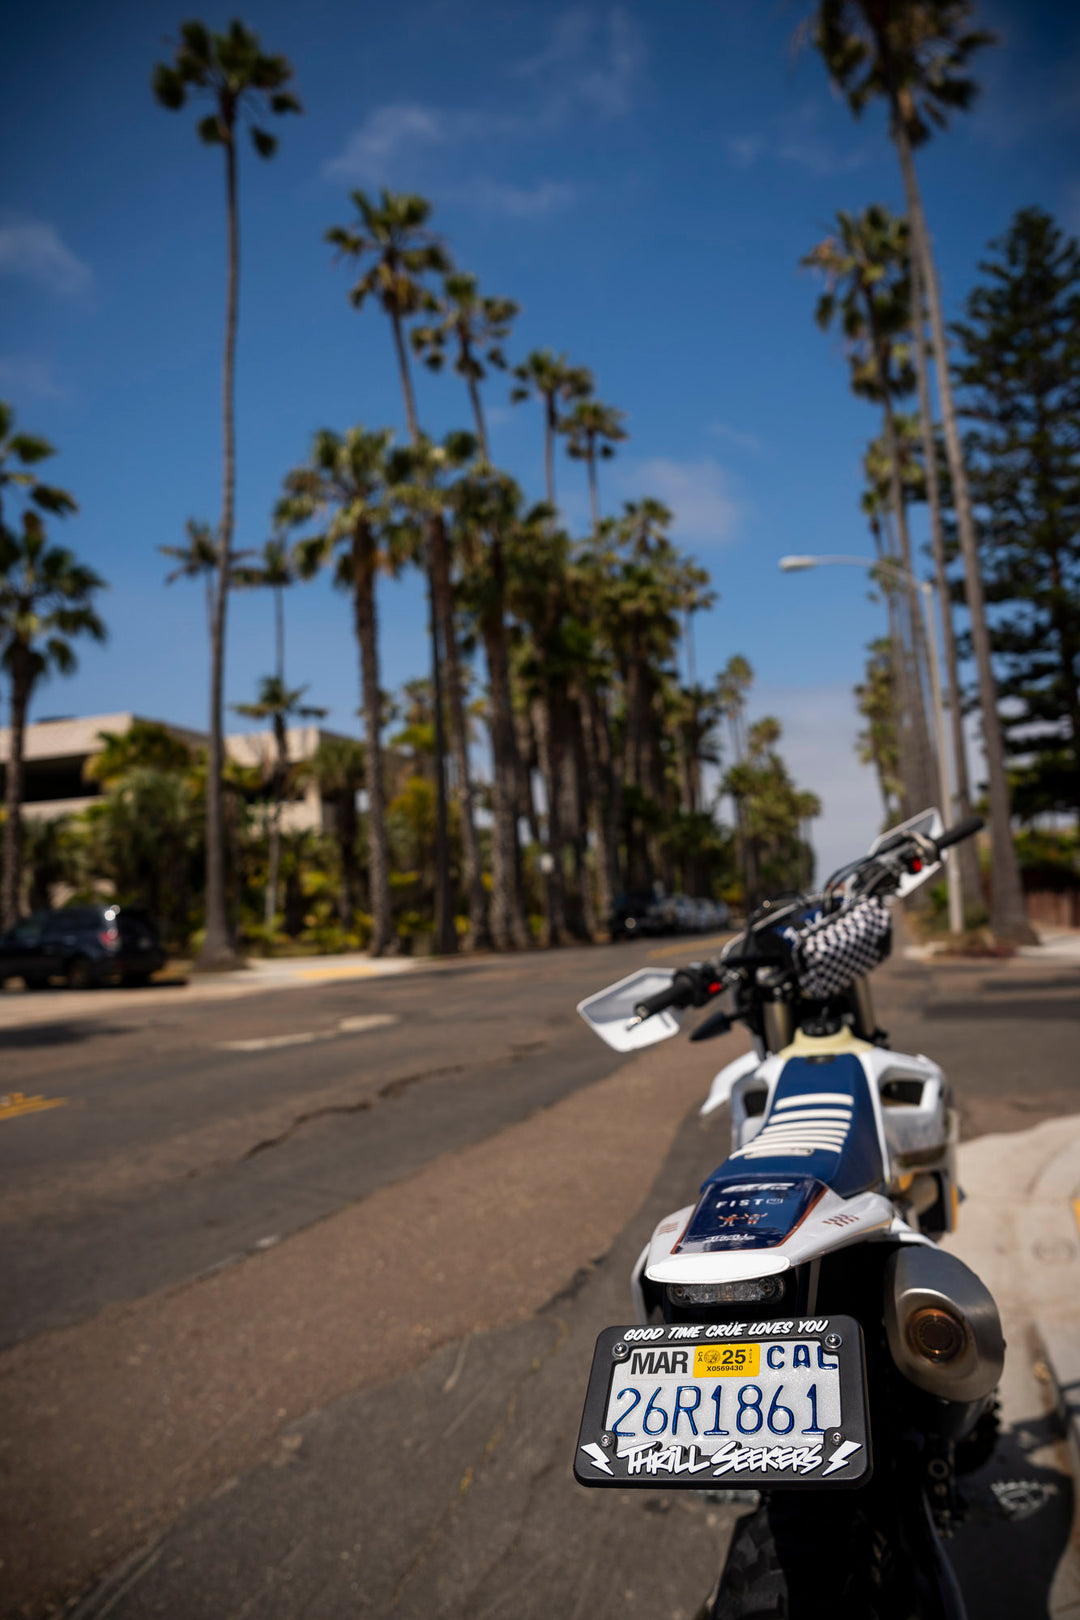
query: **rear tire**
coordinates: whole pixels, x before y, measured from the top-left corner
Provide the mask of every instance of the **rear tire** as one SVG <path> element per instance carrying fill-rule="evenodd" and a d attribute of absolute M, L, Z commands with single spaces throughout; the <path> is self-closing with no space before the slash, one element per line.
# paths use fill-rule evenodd
<path fill-rule="evenodd" d="M 150 984 L 151 974 L 147 972 L 130 972 L 121 976 L 121 985 L 125 988 L 143 988 Z"/>
<path fill-rule="evenodd" d="M 43 976 L 24 976 L 24 985 L 26 990 L 36 992 L 42 991 L 46 989 L 48 984 L 47 978 Z"/>
<path fill-rule="evenodd" d="M 905 1576 L 904 1559 L 899 1549 L 892 1550 L 861 1504 L 838 1492 L 818 1497 L 797 1493 L 767 1502 L 737 1523 L 710 1620 L 839 1620 L 914 1620 L 925 1613 Z"/>

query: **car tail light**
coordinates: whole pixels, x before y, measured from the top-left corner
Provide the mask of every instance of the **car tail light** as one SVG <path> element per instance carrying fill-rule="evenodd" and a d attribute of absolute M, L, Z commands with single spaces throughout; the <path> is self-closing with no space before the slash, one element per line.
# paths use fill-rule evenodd
<path fill-rule="evenodd" d="M 115 927 L 111 927 L 99 932 L 98 937 L 99 942 L 106 948 L 113 948 L 119 943 L 119 932 Z"/>

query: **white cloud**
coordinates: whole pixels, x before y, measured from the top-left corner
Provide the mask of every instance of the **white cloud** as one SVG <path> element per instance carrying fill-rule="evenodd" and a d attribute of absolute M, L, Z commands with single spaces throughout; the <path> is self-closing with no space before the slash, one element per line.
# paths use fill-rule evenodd
<path fill-rule="evenodd" d="M 740 168 L 750 167 L 763 152 L 766 146 L 765 138 L 759 134 L 746 134 L 748 135 L 726 137 L 724 144 L 734 166 Z"/>
<path fill-rule="evenodd" d="M 10 220 L 0 226 L 0 273 L 25 275 L 57 294 L 69 296 L 85 291 L 91 283 L 91 271 L 64 243 L 55 226 L 43 221 L 15 221 Z"/>
<path fill-rule="evenodd" d="M 764 449 L 763 441 L 755 434 L 735 429 L 723 423 L 716 422 L 709 425 L 708 432 L 713 435 L 734 445 L 738 448 L 759 455 Z"/>
<path fill-rule="evenodd" d="M 442 111 L 415 103 L 392 103 L 376 109 L 349 138 L 343 151 L 323 165 L 323 177 L 371 185 L 387 183 L 401 159 L 414 157 L 418 149 L 441 145 L 461 135 L 461 121 Z"/>
<path fill-rule="evenodd" d="M 842 144 L 821 134 L 822 108 L 818 102 L 810 100 L 780 118 L 768 133 L 754 132 L 726 137 L 723 143 L 732 167 L 745 170 L 764 158 L 801 168 L 818 177 L 849 173 L 864 166 L 870 157 L 866 144 L 856 144 L 853 131 Z"/>
<path fill-rule="evenodd" d="M 733 538 L 742 513 L 742 506 L 732 492 L 730 474 L 711 457 L 686 462 L 656 456 L 645 460 L 615 463 L 613 481 L 628 500 L 651 496 L 663 502 L 674 514 L 672 533 L 677 540 L 702 545 L 722 543 Z"/>
<path fill-rule="evenodd" d="M 644 43 L 638 23 L 620 7 L 615 7 L 602 19 L 587 8 L 574 8 L 558 18 L 549 45 L 534 57 L 515 65 L 510 71 L 516 76 L 534 79 L 540 85 L 542 102 L 540 117 L 545 122 L 561 121 L 575 108 L 584 107 L 604 118 L 620 117 L 631 111 L 644 60 Z"/>
<path fill-rule="evenodd" d="M 52 367 L 46 362 L 28 356 L 24 357 L 0 357 L 0 392 L 9 397 L 24 397 L 56 402 L 67 401 L 71 396 L 70 389 L 58 379 Z"/>
<path fill-rule="evenodd" d="M 545 217 L 572 205 L 581 194 L 581 188 L 570 183 L 548 180 L 525 186 L 499 181 L 478 175 L 472 180 L 445 193 L 451 199 L 458 200 L 480 212 L 511 220 L 525 220 Z"/>
<path fill-rule="evenodd" d="M 813 822 L 811 834 L 816 856 L 816 878 L 821 881 L 842 864 L 863 853 L 882 828 L 883 810 L 873 769 L 859 763 L 855 750 L 855 739 L 860 723 L 851 686 L 760 687 L 752 692 L 751 719 L 773 713 L 780 721 L 784 731 L 778 748 L 798 788 L 815 792 L 822 802 L 822 816 Z"/>

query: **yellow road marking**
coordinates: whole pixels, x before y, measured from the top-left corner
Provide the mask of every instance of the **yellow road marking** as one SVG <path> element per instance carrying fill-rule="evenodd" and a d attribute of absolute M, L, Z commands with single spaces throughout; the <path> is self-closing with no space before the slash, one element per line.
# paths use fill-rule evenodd
<path fill-rule="evenodd" d="M 1075 1219 L 1077 1224 L 1078 1230 L 1080 1230 L 1080 1198 L 1072 1200 L 1072 1205 Z"/>
<path fill-rule="evenodd" d="M 66 1105 L 67 1099 L 60 1098 L 48 1099 L 42 1096 L 27 1097 L 19 1091 L 7 1094 L 0 1095 L 0 1119 L 11 1118 L 23 1114 L 46 1110 Z"/>
<path fill-rule="evenodd" d="M 307 980 L 362 977 L 371 976 L 378 971 L 369 965 L 349 965 L 316 969 L 296 970 L 295 977 Z"/>

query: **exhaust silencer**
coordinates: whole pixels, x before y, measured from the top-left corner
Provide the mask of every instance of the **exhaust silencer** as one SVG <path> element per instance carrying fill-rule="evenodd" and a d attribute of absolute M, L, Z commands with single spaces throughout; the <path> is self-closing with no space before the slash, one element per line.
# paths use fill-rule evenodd
<path fill-rule="evenodd" d="M 974 1272 L 955 1256 L 921 1243 L 899 1246 L 887 1262 L 885 1286 L 885 1321 L 890 1352 L 899 1371 L 917 1387 L 941 1399 L 966 1403 L 984 1399 L 996 1387 L 1002 1371 L 1005 1347 L 999 1314 L 992 1296 Z"/>

